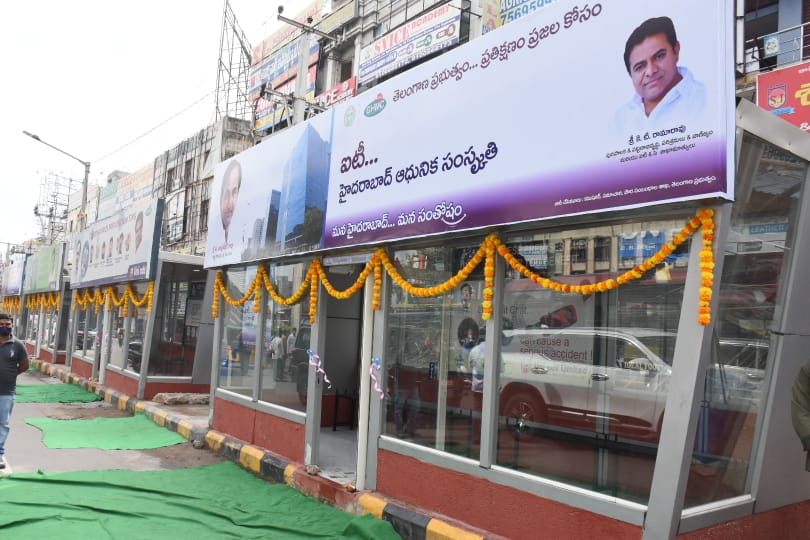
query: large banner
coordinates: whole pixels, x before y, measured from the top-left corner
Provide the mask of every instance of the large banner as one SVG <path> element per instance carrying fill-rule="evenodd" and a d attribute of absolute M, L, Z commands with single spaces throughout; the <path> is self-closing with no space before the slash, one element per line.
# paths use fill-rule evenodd
<path fill-rule="evenodd" d="M 70 280 L 72 289 L 122 282 L 154 279 L 156 267 L 163 210 L 163 199 L 159 199 L 126 207 L 107 219 L 95 222 L 86 229 L 74 235 L 72 241 L 72 262 Z"/>
<path fill-rule="evenodd" d="M 325 113 L 280 132 L 252 148 L 241 153 L 217 166 L 212 186 L 205 260 L 205 268 L 216 267 L 292 253 L 316 250 L 321 247 L 328 178 L 331 119 L 331 113 Z"/>
<path fill-rule="evenodd" d="M 778 116 L 805 131 L 810 131 L 810 62 L 761 74 L 757 77 L 757 102 L 760 107 Z"/>
<path fill-rule="evenodd" d="M 42 292 L 52 292 L 61 290 L 61 282 L 63 262 L 64 243 L 44 246 L 37 252 L 30 256 L 26 262 L 23 290 L 26 294 Z"/>
<path fill-rule="evenodd" d="M 26 254 L 14 253 L 8 257 L 6 266 L 3 271 L 2 292 L 2 296 L 16 296 L 22 294 L 22 289 L 24 269 L 26 261 Z"/>
<path fill-rule="evenodd" d="M 729 3 L 698 0 L 616 0 L 593 3 L 558 1 L 397 76 L 335 108 L 324 247 L 332 248 L 547 218 L 718 196 L 733 199 L 733 94 L 731 11 Z"/>

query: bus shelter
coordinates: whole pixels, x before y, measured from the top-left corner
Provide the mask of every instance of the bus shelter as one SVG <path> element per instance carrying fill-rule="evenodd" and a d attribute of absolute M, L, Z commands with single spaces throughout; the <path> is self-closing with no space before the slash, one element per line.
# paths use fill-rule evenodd
<path fill-rule="evenodd" d="M 199 257 L 159 251 L 159 235 L 162 212 L 162 199 L 130 207 L 103 221 L 93 224 L 73 241 L 72 317 L 70 322 L 71 348 L 71 371 L 81 376 L 96 379 L 107 387 L 141 399 L 150 399 L 159 392 L 209 392 L 210 371 L 206 363 L 194 362 L 200 340 L 202 296 L 205 290 L 205 277 Z"/>

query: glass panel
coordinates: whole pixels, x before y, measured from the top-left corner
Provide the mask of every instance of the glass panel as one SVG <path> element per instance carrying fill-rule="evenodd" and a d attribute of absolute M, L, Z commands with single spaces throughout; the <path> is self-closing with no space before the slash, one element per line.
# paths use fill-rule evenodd
<path fill-rule="evenodd" d="M 497 464 L 642 503 L 648 499 L 669 380 L 671 376 L 677 326 L 681 308 L 686 265 L 683 248 L 639 279 L 607 292 L 593 295 L 569 294 L 549 290 L 515 272 L 506 272 L 501 342 Z M 676 212 L 657 221 L 624 222 L 556 233 L 519 234 L 505 240 L 513 253 L 533 253 L 538 245 L 550 247 L 539 256 L 524 257 L 524 263 L 537 274 L 568 285 L 588 285 L 621 275 L 621 260 L 641 262 L 672 238 L 662 231 L 679 230 L 695 214 Z M 566 238 L 574 238 L 568 248 Z"/>
<path fill-rule="evenodd" d="M 37 337 L 38 328 L 39 320 L 39 312 L 33 310 L 28 312 L 26 324 L 25 329 L 25 339 L 29 341 L 36 341 Z"/>
<path fill-rule="evenodd" d="M 96 349 L 100 344 L 99 327 L 101 319 L 101 312 L 96 314 L 95 305 L 89 304 L 86 314 L 85 325 L 82 332 L 84 343 L 84 356 L 91 359 L 96 358 Z"/>
<path fill-rule="evenodd" d="M 54 349 L 54 342 L 56 331 L 57 317 L 56 312 L 52 311 L 46 312 L 45 321 L 45 343 L 48 348 Z"/>
<path fill-rule="evenodd" d="M 256 323 L 257 315 L 254 311 L 254 303 L 252 299 L 239 306 L 233 307 L 223 299 L 220 306 L 223 329 L 222 336 L 219 387 L 252 397 L 257 375 L 256 368 Z M 255 278 L 257 266 L 231 268 L 227 270 L 227 284 L 229 296 L 234 299 L 241 299 Z"/>
<path fill-rule="evenodd" d="M 482 316 L 483 262 L 468 279 L 456 289 L 443 296 L 426 298 L 412 296 L 396 285 L 391 287 L 385 368 L 389 378 L 385 401 L 386 413 L 385 434 L 426 446 L 474 458 L 480 455 L 480 423 L 483 361 L 480 344 L 485 336 Z M 401 250 L 392 254 L 395 264 L 405 279 L 415 286 L 428 287 L 444 283 L 471 259 L 480 245 L 480 241 L 474 244 L 460 244 L 450 247 L 435 247 L 418 250 Z"/>
<path fill-rule="evenodd" d="M 190 339 L 186 323 L 186 311 L 189 299 L 189 284 L 182 267 L 172 263 L 165 263 L 159 291 L 157 295 L 159 299 L 155 307 L 156 311 L 155 325 L 156 343 L 153 347 L 154 351 L 150 353 L 150 374 L 170 376 L 188 376 L 192 373 L 196 343 Z"/>
<path fill-rule="evenodd" d="M 262 372 L 260 400 L 305 412 L 307 396 L 308 356 L 307 351 L 310 347 L 309 304 L 309 294 L 305 293 L 306 300 L 293 306 L 285 306 L 268 299 L 265 322 L 264 345 L 261 358 Z M 274 265 L 270 267 L 271 279 L 280 295 L 285 298 L 291 296 L 304 280 L 309 264 L 300 263 L 287 265 Z"/>
<path fill-rule="evenodd" d="M 764 408 L 767 369 L 772 355 L 770 340 L 776 311 L 775 304 L 786 261 L 785 254 L 790 252 L 791 230 L 795 225 L 802 188 L 807 172 L 807 163 L 767 143 L 746 135 L 743 141 L 742 156 L 737 179 L 737 201 L 733 206 L 731 229 L 725 254 L 717 308 L 714 316 L 716 323 L 715 342 L 704 386 L 694 452 L 686 494 L 686 505 L 697 505 L 743 494 L 751 489 L 746 485 L 753 446 L 757 436 L 755 429 L 759 413 Z"/>
<path fill-rule="evenodd" d="M 127 365 L 130 370 L 140 373 L 143 352 L 144 350 L 144 340 L 148 319 L 147 305 L 145 304 L 141 307 L 137 307 L 130 303 L 129 310 L 129 317 L 123 322 L 129 326 L 129 342 L 125 344 L 127 357 Z M 148 283 L 135 283 L 133 287 L 139 299 L 143 297 L 148 288 Z M 150 373 L 154 373 L 150 359 Z M 153 351 L 150 350 L 150 358 Z"/>
<path fill-rule="evenodd" d="M 85 339 L 84 340 L 85 330 L 84 332 L 87 315 L 87 310 L 78 310 L 74 312 L 77 319 L 76 334 L 72 342 L 73 350 L 80 353 L 80 355 L 83 354 Z"/>
<path fill-rule="evenodd" d="M 114 308 L 111 318 L 112 322 L 111 332 L 113 337 L 111 343 L 109 362 L 110 364 L 125 370 L 127 361 L 126 346 L 124 341 L 125 335 L 125 327 L 127 319 L 123 315 L 123 306 L 118 308 Z M 116 293 L 120 296 L 120 292 Z"/>

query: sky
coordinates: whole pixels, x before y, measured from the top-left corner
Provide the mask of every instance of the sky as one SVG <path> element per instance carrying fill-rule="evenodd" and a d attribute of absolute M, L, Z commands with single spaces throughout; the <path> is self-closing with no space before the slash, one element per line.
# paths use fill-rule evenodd
<path fill-rule="evenodd" d="M 31 0 L 4 4 L 4 28 L 0 35 L 4 72 L 0 86 L 0 101 L 6 105 L 0 128 L 0 157 L 4 166 L 0 186 L 4 192 L 4 225 L 0 231 L 0 252 L 5 253 L 8 246 L 36 237 L 41 229 L 33 212 L 40 199 L 41 185 L 51 174 L 73 179 L 73 190 L 80 190 L 85 168 L 79 161 L 90 161 L 90 184 L 103 183 L 110 172 L 117 170 L 132 172 L 150 163 L 157 156 L 214 121 L 215 93 L 224 0 L 142 0 L 138 2 Z M 230 0 L 231 9 L 252 47 L 279 28 L 276 9 L 283 4 L 287 16 L 301 11 L 309 2 L 305 0 L 260 1 Z M 76 158 L 67 156 L 23 134 L 24 129 Z"/>

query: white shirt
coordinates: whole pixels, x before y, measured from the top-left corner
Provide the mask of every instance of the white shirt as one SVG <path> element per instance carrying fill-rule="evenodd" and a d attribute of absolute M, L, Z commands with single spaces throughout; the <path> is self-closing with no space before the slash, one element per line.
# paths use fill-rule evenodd
<path fill-rule="evenodd" d="M 470 351 L 469 358 L 470 366 L 472 373 L 472 377 L 471 390 L 474 392 L 483 392 L 484 364 L 485 366 L 485 342 L 481 342 Z"/>
<path fill-rule="evenodd" d="M 615 135 L 627 139 L 632 135 L 642 136 L 653 129 L 657 130 L 675 128 L 682 125 L 686 126 L 686 132 L 694 131 L 696 127 L 689 124 L 700 118 L 705 108 L 706 94 L 705 86 L 700 82 L 695 80 L 688 68 L 679 67 L 678 70 L 682 78 L 664 97 L 652 111 L 648 117 L 645 113 L 644 105 L 640 96 L 636 93 L 632 99 L 616 111 L 612 128 Z"/>

